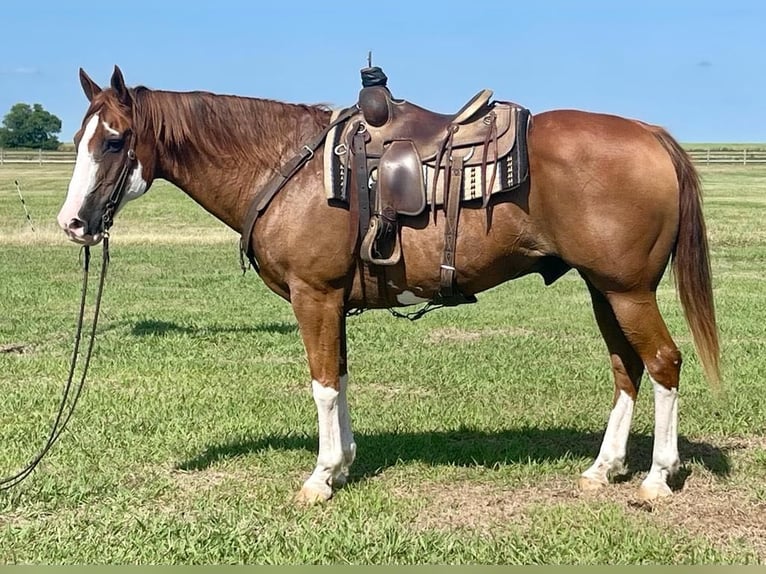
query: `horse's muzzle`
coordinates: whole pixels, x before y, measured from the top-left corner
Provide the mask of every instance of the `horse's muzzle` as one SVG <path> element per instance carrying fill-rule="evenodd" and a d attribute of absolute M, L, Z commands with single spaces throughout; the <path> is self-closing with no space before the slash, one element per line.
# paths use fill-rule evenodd
<path fill-rule="evenodd" d="M 59 221 L 59 223 L 69 239 L 77 244 L 91 246 L 98 244 L 103 238 L 103 233 L 99 232 L 94 234 L 87 233 L 87 224 L 82 220 L 78 218 L 73 218 L 66 222 Z"/>

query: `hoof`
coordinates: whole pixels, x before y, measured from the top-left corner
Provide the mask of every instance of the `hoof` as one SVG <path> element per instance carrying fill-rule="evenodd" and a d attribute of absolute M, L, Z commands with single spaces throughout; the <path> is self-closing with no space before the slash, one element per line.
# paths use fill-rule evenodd
<path fill-rule="evenodd" d="M 672 491 L 666 483 L 662 482 L 653 482 L 647 483 L 645 482 L 641 484 L 638 493 L 638 499 L 641 501 L 652 501 L 660 498 L 672 496 Z"/>
<path fill-rule="evenodd" d="M 585 476 L 580 476 L 578 483 L 579 489 L 584 492 L 593 492 L 601 489 L 608 484 Z"/>
<path fill-rule="evenodd" d="M 304 485 L 296 496 L 296 502 L 301 505 L 313 505 L 326 502 L 332 497 L 332 489 L 329 487 L 321 488 L 323 487 L 317 487 L 313 485 L 309 486 L 304 484 Z"/>

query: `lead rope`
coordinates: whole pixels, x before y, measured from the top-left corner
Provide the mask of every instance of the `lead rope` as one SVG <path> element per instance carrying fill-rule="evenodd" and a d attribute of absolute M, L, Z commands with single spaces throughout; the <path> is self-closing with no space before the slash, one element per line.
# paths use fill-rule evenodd
<path fill-rule="evenodd" d="M 83 281 L 79 313 L 77 321 L 74 346 L 67 380 L 56 416 L 47 439 L 41 451 L 29 462 L 25 468 L 13 474 L 0 479 L 0 491 L 9 489 L 17 485 L 32 473 L 42 459 L 57 441 L 73 414 L 84 385 L 94 345 L 101 300 L 109 261 L 109 233 L 105 231 L 102 254 L 102 264 L 94 308 L 92 324 L 81 377 L 77 384 L 73 385 L 75 371 L 78 359 L 85 312 L 90 262 L 90 250 L 88 246 L 83 247 Z M 67 407 L 71 394 L 71 404 Z"/>
<path fill-rule="evenodd" d="M 94 345 L 102 295 L 109 261 L 109 230 L 113 223 L 114 216 L 124 194 L 129 175 L 136 160 L 134 146 L 135 134 L 131 132 L 127 145 L 127 157 L 110 195 L 107 200 L 102 218 L 103 240 L 101 269 L 94 307 L 92 324 L 81 377 L 78 383 L 73 387 L 74 375 L 77 365 L 85 311 L 90 261 L 90 250 L 88 245 L 83 248 L 83 283 L 73 351 L 67 380 L 56 416 L 47 439 L 41 451 L 21 470 L 16 473 L 0 479 L 0 491 L 9 489 L 18 484 L 30 475 L 59 438 L 73 414 L 84 385 Z M 67 405 L 72 391 L 71 405 Z"/>

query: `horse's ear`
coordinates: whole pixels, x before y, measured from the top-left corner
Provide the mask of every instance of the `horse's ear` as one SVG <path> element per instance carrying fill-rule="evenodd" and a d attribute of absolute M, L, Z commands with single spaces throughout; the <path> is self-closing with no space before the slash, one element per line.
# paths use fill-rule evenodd
<path fill-rule="evenodd" d="M 115 65 L 111 80 L 111 86 L 114 90 L 120 102 L 127 106 L 131 106 L 131 97 L 128 89 L 126 86 L 123 75 L 119 67 Z"/>
<path fill-rule="evenodd" d="M 79 74 L 80 82 L 84 92 L 88 100 L 92 102 L 93 98 L 103 90 L 87 75 L 87 73 L 80 67 Z"/>

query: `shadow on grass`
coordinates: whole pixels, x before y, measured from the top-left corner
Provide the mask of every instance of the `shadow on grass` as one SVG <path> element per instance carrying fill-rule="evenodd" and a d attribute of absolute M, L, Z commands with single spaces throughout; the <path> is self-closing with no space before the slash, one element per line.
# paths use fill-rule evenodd
<path fill-rule="evenodd" d="M 433 465 L 480 466 L 491 468 L 499 465 L 541 463 L 577 458 L 593 459 L 598 452 L 603 434 L 567 428 L 547 429 L 522 428 L 495 432 L 488 432 L 465 429 L 448 431 L 359 433 L 355 434 L 358 450 L 357 458 L 351 470 L 350 481 L 363 480 L 377 475 L 387 468 L 397 464 L 415 461 Z M 251 440 L 247 439 L 211 446 L 197 456 L 180 463 L 177 468 L 184 470 L 202 470 L 221 460 L 271 449 L 317 451 L 318 437 L 275 435 Z M 732 467 L 726 450 L 706 442 L 696 442 L 679 436 L 679 451 L 683 463 L 695 462 L 718 476 L 728 476 Z M 644 434 L 633 434 L 630 439 L 627 457 L 630 468 L 627 479 L 638 473 L 649 471 L 654 438 Z M 671 485 L 679 489 L 690 472 L 683 468 L 679 474 L 680 484 Z"/>
<path fill-rule="evenodd" d="M 243 333 L 264 333 L 289 334 L 298 332 L 298 324 L 281 322 L 264 323 L 244 327 L 240 326 L 208 325 L 197 327 L 172 322 L 149 320 L 137 321 L 132 327 L 131 332 L 132 336 L 166 336 L 174 334 L 190 334 Z"/>

